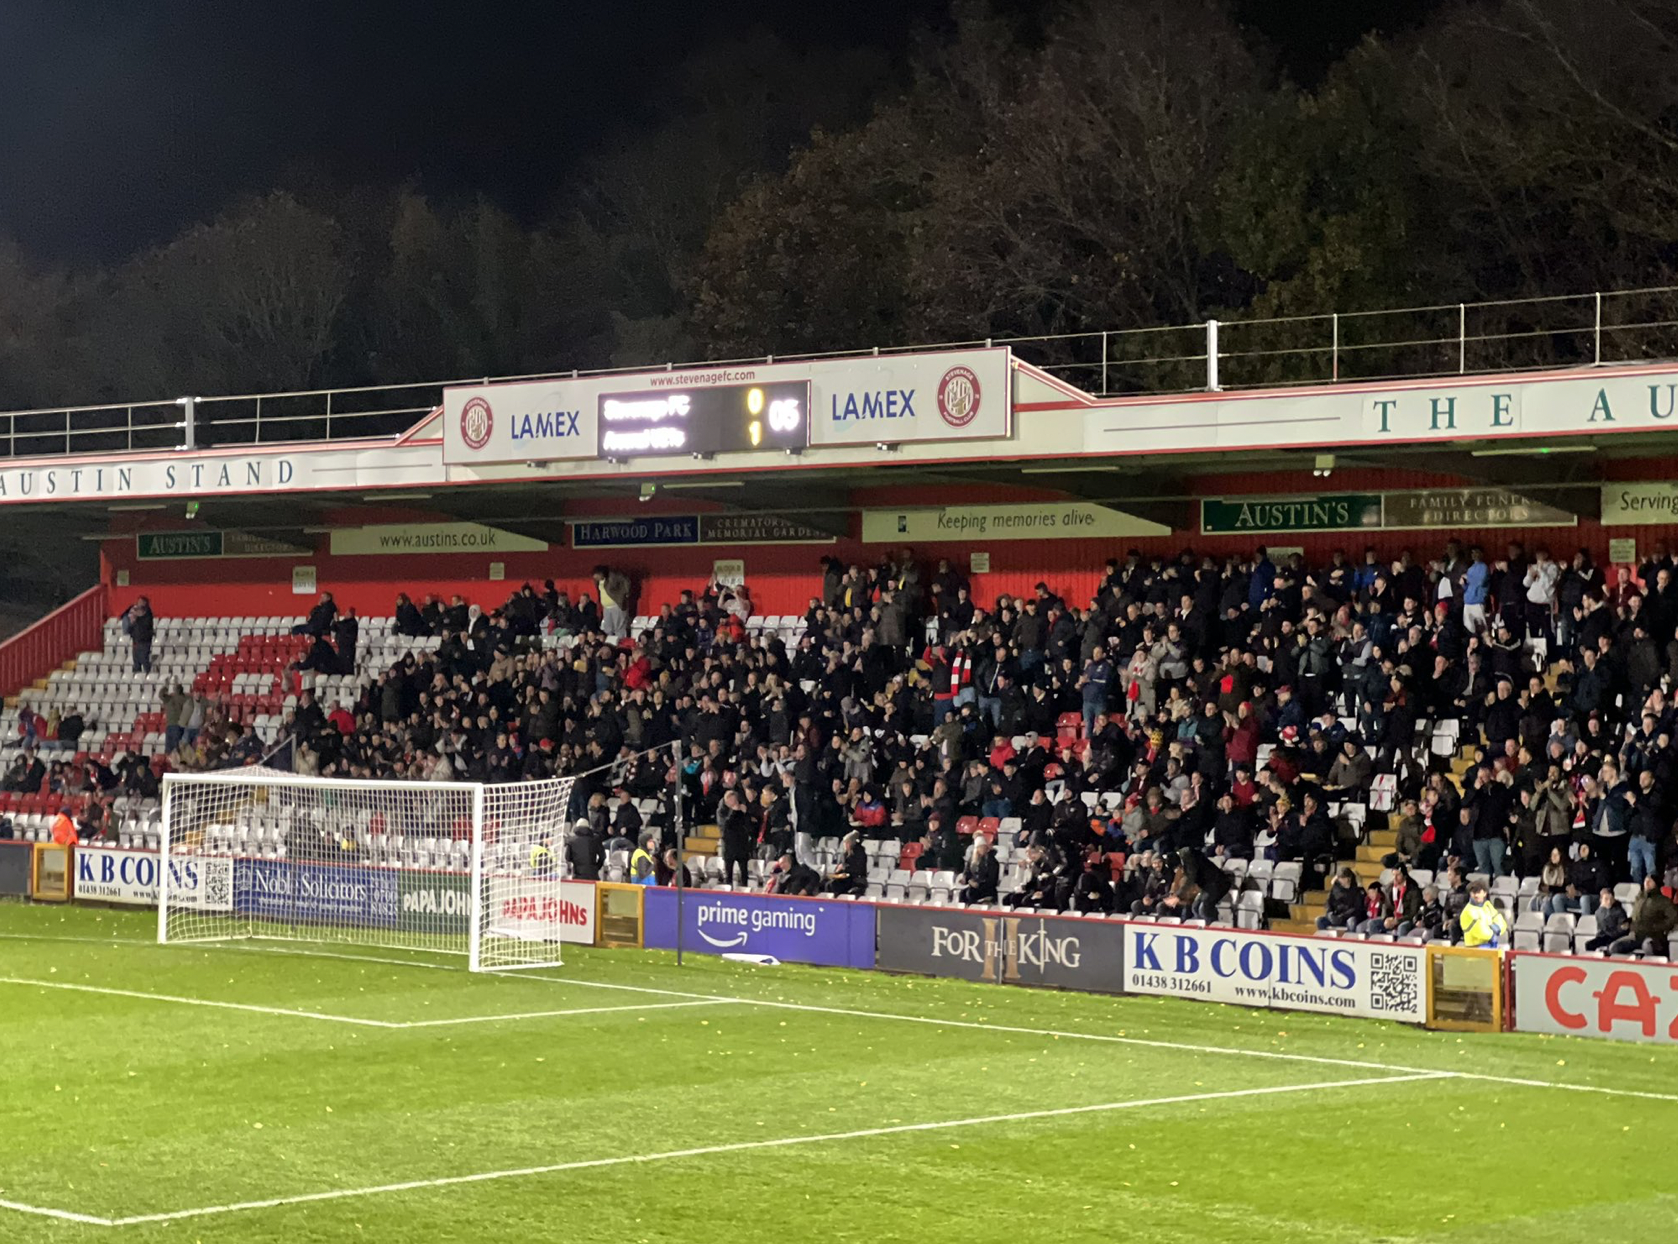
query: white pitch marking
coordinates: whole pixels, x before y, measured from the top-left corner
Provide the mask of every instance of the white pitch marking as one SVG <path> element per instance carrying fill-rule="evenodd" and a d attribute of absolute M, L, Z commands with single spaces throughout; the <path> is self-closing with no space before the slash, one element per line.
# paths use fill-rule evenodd
<path fill-rule="evenodd" d="M 520 1178 L 573 1171 L 886 1136 L 1211 1101 L 1454 1078 L 1453 1072 L 1431 1072 L 1415 1075 L 1378 1077 L 1295 1085 L 1283 1085 L 1114 1102 L 1024 1112 L 861 1129 L 849 1131 L 749 1141 L 635 1155 L 628 1155 L 297 1195 L 113 1219 L 109 1224 L 118 1227 L 171 1221 L 407 1191 Z"/>
<path fill-rule="evenodd" d="M 1093 1041 L 1173 1051 L 1258 1058 L 1364 1070 L 1382 1070 L 1405 1074 L 1432 1074 L 1525 1087 L 1589 1093 L 1678 1103 L 1678 1094 L 1673 1094 L 1478 1073 L 1284 1052 L 1164 1041 L 1116 1035 L 987 1023 L 773 1000 L 701 994 L 558 977 L 525 977 L 560 985 L 573 985 L 658 994 L 684 998 L 712 998 L 778 1009 L 931 1025 L 1010 1034 Z"/>
<path fill-rule="evenodd" d="M 9 1210 L 14 1212 L 89 1225 L 109 1227 L 116 1225 L 113 1219 L 51 1208 L 35 1206 L 8 1200 L 0 1200 L 0 1209 Z"/>
<path fill-rule="evenodd" d="M 233 1010 L 272 1016 L 295 1017 L 383 1029 L 399 1029 L 407 1025 L 393 1022 L 282 1008 L 193 998 L 64 982 L 13 977 L 0 977 L 0 983 L 62 990 L 219 1009 Z"/>
<path fill-rule="evenodd" d="M 303 1018 L 393 1030 L 403 1030 L 552 1018 L 580 1015 L 594 1015 L 736 1004 L 735 1000 L 726 998 L 688 1000 L 609 1007 L 587 1007 L 516 1013 L 490 1014 L 415 1021 L 391 1021 L 177 996 L 72 983 L 0 976 L 0 984 L 15 984 L 186 1005 L 245 1011 L 270 1016 Z"/>
<path fill-rule="evenodd" d="M 584 1015 L 594 1015 L 724 1005 L 732 1004 L 730 999 L 702 999 L 608 1007 L 591 1007 L 519 1013 L 483 1015 L 407 1022 L 393 1025 L 400 1028 L 413 1029 L 457 1025 L 501 1022 Z"/>

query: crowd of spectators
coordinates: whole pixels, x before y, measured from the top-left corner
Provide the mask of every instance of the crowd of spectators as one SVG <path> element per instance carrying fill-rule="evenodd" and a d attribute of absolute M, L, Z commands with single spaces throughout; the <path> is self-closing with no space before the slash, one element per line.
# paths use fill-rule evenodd
<path fill-rule="evenodd" d="M 1090 600 L 1070 603 L 1044 581 L 1028 594 L 975 602 L 967 578 L 947 560 L 926 566 L 907 549 L 867 566 L 829 559 L 796 638 L 752 629 L 750 596 L 713 585 L 660 605 L 649 626 L 628 635 L 633 586 L 623 572 L 601 566 L 593 578 L 604 602 L 524 583 L 498 609 L 397 597 L 395 631 L 441 641 L 385 670 L 351 703 L 321 705 L 305 690 L 286 722 L 298 771 L 328 776 L 497 782 L 591 773 L 621 758 L 679 743 L 679 781 L 690 823 L 719 823 L 731 880 L 753 855 L 815 869 L 814 841 L 855 832 L 919 845 L 920 866 L 957 872 L 965 897 L 1097 910 L 1211 909 L 1227 886 L 1226 858 L 1299 861 L 1307 887 L 1327 885 L 1354 842 L 1331 808 L 1368 801 L 1378 775 L 1392 777 L 1393 884 L 1328 895 L 1330 922 L 1373 931 L 1433 926 L 1432 907 L 1461 909 L 1468 873 L 1535 878 L 1545 908 L 1589 914 L 1616 882 L 1677 882 L 1672 688 L 1678 681 L 1678 569 L 1664 547 L 1607 581 L 1583 549 L 1563 563 L 1511 541 L 1500 559 L 1451 539 L 1432 561 L 1336 553 L 1322 566 L 1290 558 L 1129 555 L 1109 561 Z M 660 789 L 668 774 L 646 761 L 579 784 L 576 808 L 602 836 L 641 842 L 633 795 Z M 1019 818 L 1028 861 L 1019 887 L 999 895 L 993 858 L 957 833 L 965 818 Z M 352 670 L 357 620 L 326 594 L 301 628 L 313 641 L 302 670 Z M 1452 721 L 1475 758 L 1459 779 L 1431 737 Z M 824 884 L 862 887 L 862 875 L 840 868 Z M 1436 873 L 1433 887 L 1411 886 L 1410 868 Z M 565 649 L 540 642 L 553 633 L 573 638 Z M 1084 792 L 1117 795 L 1090 808 Z"/>

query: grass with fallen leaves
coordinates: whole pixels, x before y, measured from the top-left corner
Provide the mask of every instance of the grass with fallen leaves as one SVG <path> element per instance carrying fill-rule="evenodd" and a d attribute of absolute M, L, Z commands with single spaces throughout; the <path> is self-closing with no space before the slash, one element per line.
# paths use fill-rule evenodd
<path fill-rule="evenodd" d="M 1652 1233 L 1673 1220 L 1678 1050 L 1570 1039 L 1446 1035 L 1380 1023 L 1144 998 L 1108 998 L 794 967 L 762 968 L 648 952 L 568 949 L 564 970 L 475 977 L 448 959 L 331 946 L 331 957 L 252 943 L 209 948 L 153 945 L 154 915 L 5 904 L 0 917 L 0 1201 L 116 1223 L 70 1221 L 0 1207 L 0 1239 L 8 1244 L 375 1241 L 728 1243 L 782 1239 L 943 1241 L 1132 1239 L 1236 1243 L 1517 1238 L 1528 1244 Z"/>

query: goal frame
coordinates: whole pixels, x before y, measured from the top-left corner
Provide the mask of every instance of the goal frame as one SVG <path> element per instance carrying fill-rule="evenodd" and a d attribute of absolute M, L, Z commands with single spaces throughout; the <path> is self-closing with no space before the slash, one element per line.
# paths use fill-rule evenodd
<path fill-rule="evenodd" d="M 470 972 L 498 971 L 563 966 L 562 938 L 552 939 L 552 955 L 528 962 L 495 963 L 485 968 L 483 944 L 490 931 L 486 926 L 485 889 L 490 880 L 485 857 L 486 807 L 490 786 L 474 782 L 408 782 L 388 780 L 320 778 L 255 767 L 195 773 L 165 773 L 161 793 L 160 851 L 158 861 L 158 944 L 197 944 L 249 940 L 298 941 L 340 944 L 339 940 L 327 937 L 279 937 L 247 929 L 191 939 L 169 937 L 171 861 L 186 855 L 175 851 L 175 796 L 183 788 L 289 787 L 293 789 L 378 792 L 405 791 L 465 796 L 470 803 L 471 829 L 468 856 L 469 912 L 465 948 L 432 947 L 430 953 L 465 955 Z M 554 843 L 551 879 L 556 901 L 563 892 L 565 817 L 563 806 L 552 828 Z M 512 783 L 508 787 L 531 787 L 535 783 Z M 235 855 L 233 862 L 236 876 L 241 857 Z M 229 915 L 235 923 L 241 918 L 236 909 Z"/>

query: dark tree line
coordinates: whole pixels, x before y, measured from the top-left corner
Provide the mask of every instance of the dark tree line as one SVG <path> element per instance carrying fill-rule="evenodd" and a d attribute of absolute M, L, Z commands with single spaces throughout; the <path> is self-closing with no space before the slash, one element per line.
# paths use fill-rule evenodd
<path fill-rule="evenodd" d="M 1418 28 L 1360 43 L 1307 89 L 1289 82 L 1274 53 L 1219 0 L 1070 0 L 1031 24 L 959 0 L 948 32 L 925 40 L 904 72 L 865 56 L 800 56 L 762 35 L 712 49 L 690 63 L 658 129 L 625 134 L 588 167 L 554 172 L 562 186 L 548 220 L 532 228 L 484 201 L 440 202 L 412 187 L 340 189 L 298 184 L 231 204 L 222 215 L 104 272 L 56 272 L 0 241 L 0 405 L 19 405 L 492 375 L 939 340 L 1084 332 L 1152 325 L 1526 297 L 1678 283 L 1678 0 L 1477 0 L 1440 7 Z M 1249 380 L 1284 379 L 1317 362 L 1313 326 L 1252 332 Z M 1566 358 L 1579 344 L 1529 307 L 1475 329 L 1522 332 L 1531 361 Z M 1183 375 L 1123 367 L 1114 387 L 1180 383 Z M 1354 349 L 1375 323 L 1348 322 L 1343 342 Z M 1678 320 L 1657 298 L 1638 317 Z M 1371 374 L 1397 361 L 1379 351 L 1363 357 Z"/>

